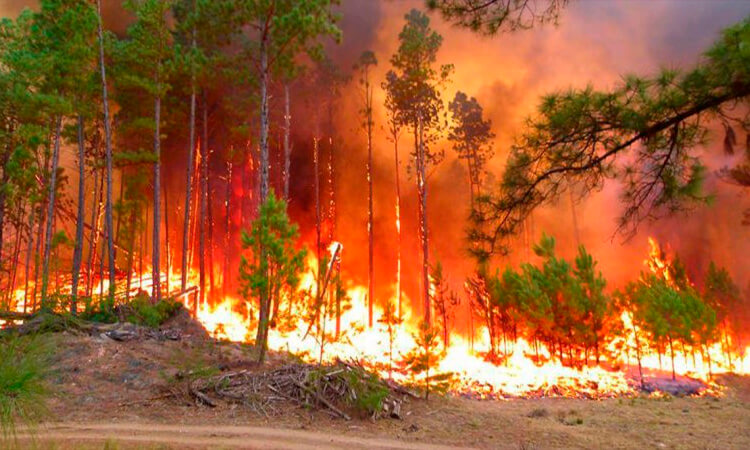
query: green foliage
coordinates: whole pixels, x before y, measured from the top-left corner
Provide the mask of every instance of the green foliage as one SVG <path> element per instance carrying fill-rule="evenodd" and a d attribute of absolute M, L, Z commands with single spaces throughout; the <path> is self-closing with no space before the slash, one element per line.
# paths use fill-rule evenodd
<path fill-rule="evenodd" d="M 571 365 L 587 364 L 591 353 L 598 362 L 615 333 L 621 326 L 616 306 L 612 298 L 605 292 L 606 282 L 592 257 L 581 246 L 573 264 L 555 255 L 555 239 L 543 234 L 541 241 L 533 247 L 535 254 L 544 260 L 540 267 L 526 263 L 517 271 L 508 267 L 502 274 L 498 271 L 491 273 L 486 265 L 481 265 L 475 276 L 467 280 L 472 300 L 472 309 L 485 323 L 490 334 L 491 356 L 498 355 L 502 337 L 503 356 L 509 356 L 508 342 L 523 334 L 531 342 L 543 342 L 552 355 Z"/>
<path fill-rule="evenodd" d="M 132 299 L 128 303 L 117 306 L 118 314 L 124 317 L 125 321 L 136 324 L 148 326 L 154 328 L 159 326 L 183 307 L 181 303 L 172 299 L 160 299 L 157 303 L 152 303 L 150 297 L 146 295 L 139 295 Z"/>
<path fill-rule="evenodd" d="M 632 232 L 641 221 L 680 211 L 711 199 L 701 190 L 706 170 L 696 149 L 707 143 L 711 122 L 720 121 L 728 131 L 731 122 L 747 123 L 747 110 L 736 105 L 746 105 L 750 92 L 750 19 L 724 30 L 722 36 L 706 54 L 704 60 L 691 70 L 665 70 L 652 77 L 626 76 L 618 87 L 610 91 L 598 91 L 592 87 L 547 95 L 541 100 L 536 116 L 529 120 L 524 131 L 516 140 L 501 182 L 494 194 L 482 200 L 483 206 L 476 208 L 474 244 L 491 253 L 506 251 L 504 240 L 516 234 L 531 211 L 540 206 L 552 202 L 572 184 L 584 195 L 600 188 L 608 180 L 617 180 L 623 185 L 622 202 L 624 209 L 619 222 L 619 231 Z M 736 139 L 730 139 L 727 143 L 731 150 Z"/>
<path fill-rule="evenodd" d="M 272 306 L 286 299 L 291 303 L 294 290 L 298 284 L 304 265 L 305 250 L 296 248 L 298 233 L 297 226 L 290 222 L 286 212 L 286 203 L 271 192 L 264 203 L 260 207 L 258 216 L 253 222 L 249 232 L 243 230 L 242 239 L 242 248 L 251 252 L 250 259 L 244 255 L 241 260 L 239 278 L 241 293 L 246 300 L 256 302 L 261 312 L 258 326 L 263 334 L 267 334 Z M 256 343 L 264 351 L 267 343 L 263 340 Z"/>
<path fill-rule="evenodd" d="M 0 443 L 9 438 L 15 433 L 15 428 L 18 420 L 27 425 L 32 425 L 37 423 L 47 415 L 46 400 L 49 392 L 46 386 L 45 379 L 49 372 L 50 350 L 48 342 L 37 336 L 28 336 L 22 337 L 11 335 L 0 336 L 0 430 L 2 434 L 0 438 Z"/>
<path fill-rule="evenodd" d="M 673 377 L 674 375 L 674 347 L 677 343 L 700 348 L 710 345 L 718 340 L 718 328 L 716 312 L 710 305 L 705 302 L 690 285 L 680 286 L 662 276 L 650 273 L 641 275 L 640 279 L 627 285 L 623 293 L 619 294 L 625 306 L 632 314 L 633 325 L 645 333 L 646 341 L 637 344 L 652 348 L 660 355 L 668 350 L 672 357 Z M 638 347 L 637 352 L 644 351 Z"/>
<path fill-rule="evenodd" d="M 81 319 L 93 322 L 106 323 L 112 323 L 117 322 L 118 318 L 115 312 L 114 303 L 114 298 L 111 296 L 106 296 L 96 301 L 89 297 L 79 299 L 83 301 L 83 311 L 79 312 L 79 316 Z"/>
<path fill-rule="evenodd" d="M 351 397 L 347 397 L 351 406 L 362 412 L 371 416 L 383 410 L 384 403 L 390 391 L 384 382 L 376 375 L 361 368 L 354 368 L 344 372 L 348 384 L 354 393 Z"/>
<path fill-rule="evenodd" d="M 404 356 L 401 362 L 402 369 L 416 378 L 421 378 L 421 386 L 425 391 L 425 398 L 429 398 L 430 392 L 435 392 L 439 394 L 445 393 L 450 387 L 454 374 L 449 372 L 436 372 L 437 367 L 445 355 L 445 350 L 440 350 L 440 332 L 437 328 L 431 327 L 427 322 L 422 321 L 419 326 L 419 330 L 418 334 L 413 335 L 416 345 L 415 349 Z"/>

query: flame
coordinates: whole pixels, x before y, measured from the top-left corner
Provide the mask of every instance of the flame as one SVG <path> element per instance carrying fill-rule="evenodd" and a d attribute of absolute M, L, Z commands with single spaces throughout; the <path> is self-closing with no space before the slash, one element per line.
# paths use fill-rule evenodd
<path fill-rule="evenodd" d="M 609 354 L 616 356 L 598 366 L 575 368 L 562 365 L 543 347 L 537 347 L 522 339 L 510 343 L 506 354 L 500 363 L 488 360 L 479 350 L 490 348 L 489 333 L 485 327 L 476 327 L 474 336 L 451 333 L 449 344 L 433 373 L 453 373 L 452 391 L 477 397 L 560 396 L 590 397 L 594 398 L 632 394 L 636 388 L 634 347 L 637 328 L 633 325 L 629 311 L 621 314 L 625 330 L 624 337 L 612 343 Z M 356 359 L 384 376 L 402 382 L 415 382 L 421 379 L 394 369 L 403 357 L 416 350 L 420 316 L 413 311 L 411 302 L 404 293 L 400 314 L 401 323 L 388 327 L 382 300 L 376 303 L 374 309 L 375 327 L 368 327 L 367 287 L 347 281 L 344 287 L 351 307 L 342 311 L 340 318 L 341 335 L 336 338 L 326 335 L 326 330 L 334 330 L 336 318 L 331 314 L 321 314 L 319 327 L 322 332 L 310 332 L 310 325 L 299 304 L 290 316 L 290 323 L 269 329 L 268 343 L 271 350 L 291 352 L 310 362 L 331 362 L 337 359 Z M 218 298 L 214 295 L 213 301 L 197 305 L 197 318 L 214 338 L 243 342 L 253 342 L 257 325 L 257 313 L 254 303 L 232 296 Z M 710 381 L 711 375 L 729 372 L 750 375 L 750 345 L 729 364 L 720 342 L 707 349 L 708 358 L 697 357 L 693 351 L 678 349 L 674 370 L 679 374 Z M 305 270 L 295 296 L 305 298 L 318 289 L 317 270 L 318 264 L 312 251 L 307 257 Z M 650 240 L 649 259 L 644 263 L 654 272 L 669 278 L 671 264 L 655 240 Z M 658 354 L 641 354 L 643 371 L 664 373 L 671 368 L 671 361 L 659 361 Z M 131 282 L 131 290 L 134 295 L 140 289 L 149 293 L 152 284 L 150 268 L 145 268 L 143 274 L 135 276 Z M 178 297 L 190 311 L 199 297 L 195 286 Z M 334 260 L 342 249 L 341 243 L 333 242 L 328 249 L 330 256 L 326 270 L 334 270 Z M 22 311 L 23 289 L 14 291 L 15 309 Z M 98 280 L 95 292 L 108 292 L 108 279 Z M 398 285 L 394 283 L 389 301 L 394 306 L 398 301 Z M 197 285 L 198 273 L 191 272 L 188 278 L 192 287 Z M 170 285 L 179 286 L 181 275 L 172 273 Z M 124 292 L 124 285 L 118 280 L 117 292 Z"/>

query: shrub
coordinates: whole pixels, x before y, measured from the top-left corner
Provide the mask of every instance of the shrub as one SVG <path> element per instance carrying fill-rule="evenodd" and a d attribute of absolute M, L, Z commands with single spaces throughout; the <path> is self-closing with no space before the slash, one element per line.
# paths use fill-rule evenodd
<path fill-rule="evenodd" d="M 47 411 L 45 402 L 48 392 L 45 383 L 50 355 L 48 343 L 37 336 L 24 336 L 8 335 L 0 339 L 0 429 L 3 438 L 7 438 L 15 433 L 16 420 L 31 426 L 36 423 L 46 415 Z"/>

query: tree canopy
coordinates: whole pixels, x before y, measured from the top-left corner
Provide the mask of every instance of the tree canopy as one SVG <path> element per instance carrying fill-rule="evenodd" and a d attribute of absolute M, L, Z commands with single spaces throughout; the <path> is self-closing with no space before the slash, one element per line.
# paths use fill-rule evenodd
<path fill-rule="evenodd" d="M 536 116 L 528 120 L 525 128 L 512 148 L 502 180 L 494 193 L 483 198 L 474 215 L 472 239 L 488 253 L 505 252 L 504 239 L 517 233 L 519 228 L 534 209 L 554 201 L 573 183 L 584 196 L 602 187 L 606 180 L 615 179 L 623 184 L 621 201 L 624 209 L 620 218 L 618 230 L 624 233 L 633 232 L 642 221 L 685 209 L 709 199 L 702 189 L 706 168 L 697 152 L 698 147 L 708 142 L 712 124 L 721 123 L 728 134 L 733 135 L 735 126 L 747 131 L 748 116 L 745 109 L 750 91 L 750 18 L 726 30 L 701 62 L 690 70 L 665 69 L 655 76 L 645 77 L 629 75 L 614 90 L 598 90 L 591 87 L 550 94 L 542 99 Z"/>

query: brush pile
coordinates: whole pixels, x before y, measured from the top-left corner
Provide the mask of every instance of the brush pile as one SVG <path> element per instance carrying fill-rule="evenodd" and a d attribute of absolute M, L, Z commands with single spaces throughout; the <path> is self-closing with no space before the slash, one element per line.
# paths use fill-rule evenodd
<path fill-rule="evenodd" d="M 281 402 L 288 402 L 306 408 L 324 411 L 336 417 L 351 420 L 353 412 L 377 418 L 387 417 L 401 418 L 401 406 L 406 396 L 416 396 L 395 383 L 385 381 L 356 364 L 340 361 L 333 365 L 325 366 L 298 363 L 290 364 L 260 372 L 253 372 L 245 370 L 221 374 L 188 382 L 188 391 L 197 403 L 212 407 L 217 406 L 219 401 L 242 404 L 266 416 L 279 412 L 275 405 Z"/>

